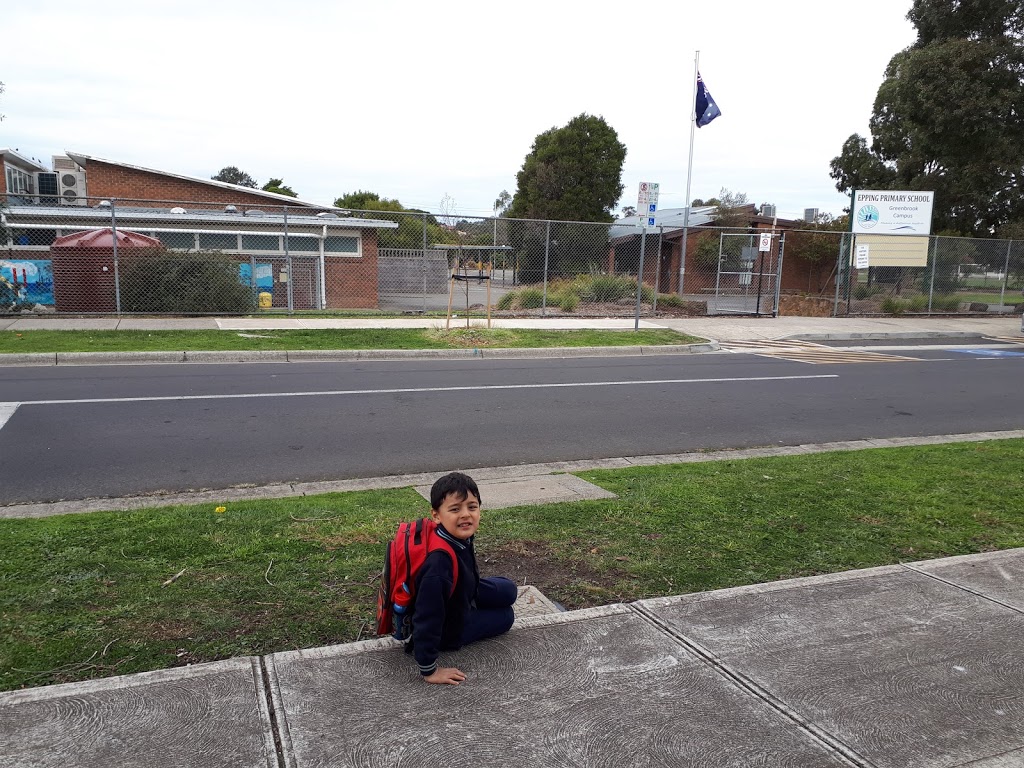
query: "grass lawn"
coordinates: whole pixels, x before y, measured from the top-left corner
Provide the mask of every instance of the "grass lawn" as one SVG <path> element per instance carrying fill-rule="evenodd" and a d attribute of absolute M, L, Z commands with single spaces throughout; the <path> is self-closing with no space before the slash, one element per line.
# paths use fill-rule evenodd
<path fill-rule="evenodd" d="M 431 328 L 427 329 L 341 329 L 225 331 L 220 330 L 150 331 L 63 331 L 33 330 L 0 332 L 0 353 L 57 352 L 75 352 L 285 350 L 443 349 L 476 348 L 534 348 L 600 346 L 681 345 L 706 341 L 668 329 L 605 330 L 458 329 Z"/>
<path fill-rule="evenodd" d="M 1024 546 L 1024 439 L 585 472 L 581 476 L 619 494 L 617 499 L 493 510 L 485 512 L 477 547 L 482 574 L 505 574 L 573 608 L 945 556 Z M 223 512 L 210 505 L 0 521 L 0 688 L 4 690 L 162 668 L 229 657 L 351 641 L 371 635 L 376 584 L 385 542 L 399 521 L 425 512 L 425 501 L 409 488 L 227 504 Z"/>

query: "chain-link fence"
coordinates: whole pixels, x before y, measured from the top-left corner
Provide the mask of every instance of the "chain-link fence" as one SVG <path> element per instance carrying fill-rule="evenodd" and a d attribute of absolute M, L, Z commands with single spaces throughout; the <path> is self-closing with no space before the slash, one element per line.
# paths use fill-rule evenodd
<path fill-rule="evenodd" d="M 850 243 L 851 236 L 843 234 L 842 238 L 844 255 L 838 260 L 835 303 L 835 314 L 886 314 L 1017 313 L 1024 311 L 1024 241 L 935 236 L 928 238 L 921 266 L 871 266 L 857 269 L 856 256 Z"/>
<path fill-rule="evenodd" d="M 248 206 L 206 202 L 77 199 L 74 206 L 46 199 L 33 203 L 12 197 L 0 212 L 0 311 L 74 314 L 429 313 L 491 311 L 519 315 L 747 314 L 802 313 L 789 299 L 794 295 L 816 299 L 824 313 L 994 311 L 1023 303 L 1024 242 L 932 238 L 925 267 L 854 269 L 849 234 L 823 231 L 762 232 L 732 229 L 661 227 L 641 229 L 634 225 L 467 217 L 411 211 L 357 210 L 268 205 Z"/>

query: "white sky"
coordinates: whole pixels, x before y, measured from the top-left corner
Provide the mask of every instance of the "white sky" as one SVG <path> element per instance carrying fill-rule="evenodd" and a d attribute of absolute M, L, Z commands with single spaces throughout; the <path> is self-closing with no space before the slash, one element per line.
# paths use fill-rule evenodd
<path fill-rule="evenodd" d="M 723 115 L 696 133 L 690 198 L 712 198 L 723 186 L 755 203 L 775 202 L 780 217 L 800 217 L 807 206 L 838 214 L 847 201 L 836 192 L 827 166 L 850 133 L 866 135 L 872 104 L 889 58 L 915 40 L 914 28 L 905 18 L 912 0 L 773 0 L 605 2 L 601 0 L 520 0 L 514 3 L 317 0 L 187 0 L 90 3 L 42 0 L 5 6 L 1 142 L 49 165 L 52 155 L 70 151 L 204 179 L 233 164 L 263 183 L 278 176 L 305 200 L 328 204 L 346 192 L 365 189 L 435 213 L 449 194 L 459 215 L 489 215 L 500 190 L 515 191 L 515 176 L 536 135 L 583 112 L 605 117 L 627 147 L 620 206 L 635 205 L 640 180 L 660 183 L 660 208 L 685 205 L 695 50 L 700 49 L 700 72 Z"/>

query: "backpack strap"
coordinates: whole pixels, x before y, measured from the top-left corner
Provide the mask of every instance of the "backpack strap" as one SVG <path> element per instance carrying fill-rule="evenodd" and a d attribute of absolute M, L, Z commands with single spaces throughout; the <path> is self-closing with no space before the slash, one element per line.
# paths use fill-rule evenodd
<path fill-rule="evenodd" d="M 416 522 L 416 535 L 419 536 L 422 529 L 426 529 L 427 544 L 426 545 L 428 554 L 432 552 L 440 550 L 448 553 L 452 560 L 453 580 L 451 594 L 454 594 L 458 580 L 459 570 L 458 563 L 458 559 L 452 545 L 437 533 L 437 523 L 428 518 L 422 518 Z"/>

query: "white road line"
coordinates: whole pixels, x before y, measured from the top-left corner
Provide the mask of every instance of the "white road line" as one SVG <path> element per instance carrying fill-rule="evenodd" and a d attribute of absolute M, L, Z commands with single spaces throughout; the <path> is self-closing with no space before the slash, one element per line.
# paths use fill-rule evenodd
<path fill-rule="evenodd" d="M 105 398 L 21 401 L 19 405 L 56 405 L 178 401 L 262 398 L 392 394 L 530 389 L 647 385 L 782 381 L 826 379 L 839 378 L 837 374 L 823 375 L 783 376 L 768 377 L 683 379 L 557 383 L 438 387 L 344 390 L 299 392 L 166 396 L 158 397 Z"/>
<path fill-rule="evenodd" d="M 0 428 L 1 430 L 6 423 L 14 414 L 20 404 L 19 402 L 0 402 Z"/>

